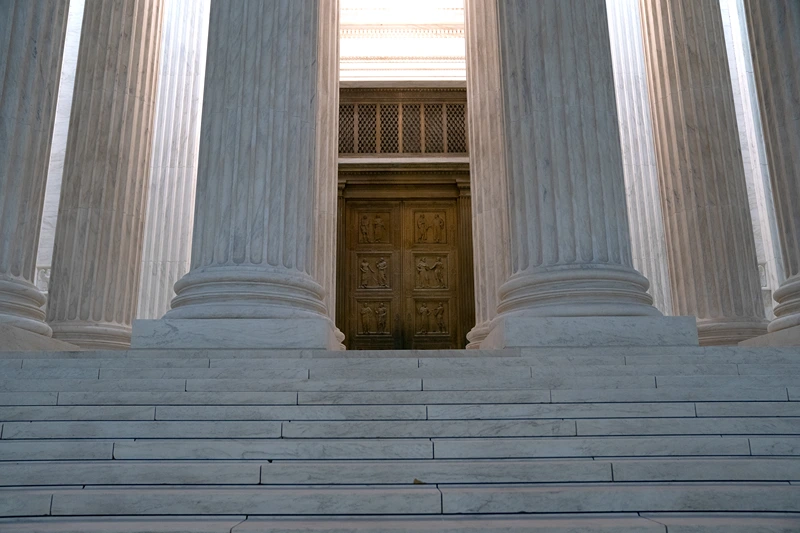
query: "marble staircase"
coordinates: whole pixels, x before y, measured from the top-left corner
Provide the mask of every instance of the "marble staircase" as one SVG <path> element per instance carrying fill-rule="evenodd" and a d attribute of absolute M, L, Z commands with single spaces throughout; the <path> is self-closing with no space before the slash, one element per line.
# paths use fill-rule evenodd
<path fill-rule="evenodd" d="M 446 531 L 450 532 L 763 533 L 800 532 L 800 349 L 682 348 L 575 348 L 496 351 L 360 352 L 160 350 L 0 353 L 0 532 L 254 533 Z"/>

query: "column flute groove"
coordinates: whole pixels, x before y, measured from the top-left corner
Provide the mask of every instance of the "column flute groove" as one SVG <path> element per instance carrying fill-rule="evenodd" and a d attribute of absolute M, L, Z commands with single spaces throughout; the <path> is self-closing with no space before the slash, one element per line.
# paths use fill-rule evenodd
<path fill-rule="evenodd" d="M 152 159 L 141 273 L 137 319 L 161 318 L 170 309 L 170 302 L 174 295 L 173 286 L 189 269 L 200 129 L 208 31 L 209 0 L 167 0 L 165 6 L 161 69 L 157 100 Z"/>
<path fill-rule="evenodd" d="M 55 241 L 48 307 L 48 320 L 56 338 L 87 348 L 123 348 L 129 345 L 132 322 L 136 311 L 141 262 L 145 205 L 149 171 L 163 13 L 163 0 L 87 0 L 82 31 Z"/>
<path fill-rule="evenodd" d="M 672 300 L 655 152 L 647 89 L 641 26 L 639 14 L 639 0 L 609 0 L 607 4 L 614 71 L 617 108 L 619 115 L 623 163 L 633 259 L 633 264 L 651 283 L 649 293 L 654 297 L 654 305 L 664 314 L 673 315 Z"/>
<path fill-rule="evenodd" d="M 467 0 L 465 7 L 467 76 L 469 154 L 470 158 L 470 187 L 473 229 L 475 310 L 476 326 L 467 334 L 468 348 L 478 348 L 489 332 L 491 324 L 497 313 L 499 287 L 510 277 L 509 252 L 510 245 L 507 171 L 505 163 L 505 145 L 502 97 L 500 90 L 500 64 L 496 7 L 492 2 Z"/>
<path fill-rule="evenodd" d="M 774 310 L 776 317 L 768 326 L 771 333 L 800 326 L 800 68 L 800 2 L 785 0 L 773 0 L 769 2 L 745 0 L 744 4 L 749 28 L 750 41 L 762 120 L 785 276 L 780 286 L 773 295 L 777 304 Z"/>
<path fill-rule="evenodd" d="M 36 260 L 46 185 L 69 4 L 68 0 L 4 0 L 0 5 L 0 192 L 0 317 L 0 323 L 22 328 L 49 337 L 53 332 L 45 322 L 44 304 L 45 296 L 35 287 Z"/>
<path fill-rule="evenodd" d="M 719 0 L 640 0 L 649 91 L 670 269 L 675 314 L 696 316 L 701 344 L 734 344 L 765 332 L 766 328 L 742 157 L 740 150 L 730 75 L 728 68 Z"/>

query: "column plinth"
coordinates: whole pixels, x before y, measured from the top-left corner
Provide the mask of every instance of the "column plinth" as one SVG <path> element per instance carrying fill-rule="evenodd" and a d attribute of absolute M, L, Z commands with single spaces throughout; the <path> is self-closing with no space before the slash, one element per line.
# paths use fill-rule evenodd
<path fill-rule="evenodd" d="M 163 0 L 87 0 L 84 13 L 56 231 L 48 306 L 48 320 L 55 338 L 90 349 L 125 348 L 130 344 L 131 325 L 136 311 L 140 276 L 146 194 L 150 170 L 153 123 L 160 52 Z"/>
<path fill-rule="evenodd" d="M 338 0 L 278 0 L 270 1 L 211 2 L 206 74 L 200 141 L 191 270 L 175 284 L 176 296 L 162 322 L 177 332 L 162 339 L 157 325 L 139 321 L 134 332 L 134 347 L 163 340 L 162 346 L 199 342 L 193 332 L 216 327 L 227 333 L 203 340 L 208 346 L 245 347 L 251 342 L 270 348 L 334 348 L 340 346 L 326 303 L 334 306 L 334 296 L 327 297 L 333 286 L 336 201 L 335 145 L 338 109 L 320 109 L 336 103 L 338 87 L 337 49 L 338 37 Z"/>
<path fill-rule="evenodd" d="M 53 332 L 45 322 L 45 297 L 35 286 L 35 266 L 54 123 L 69 1 L 65 0 L 6 0 L 0 4 L 0 192 L 0 316 L 0 323 L 17 327 L 49 337 Z"/>
<path fill-rule="evenodd" d="M 498 289 L 497 316 L 491 322 L 489 334 L 480 346 L 491 348 L 534 345 L 537 329 L 545 323 L 552 328 L 574 328 L 576 316 L 608 331 L 619 328 L 615 335 L 597 335 L 598 343 L 646 342 L 624 332 L 633 318 L 670 322 L 652 304 L 647 279 L 634 269 L 632 262 L 607 16 L 605 0 L 509 0 L 471 0 L 467 2 L 468 17 L 478 21 L 496 18 L 496 38 L 489 33 L 469 32 L 469 49 L 484 57 L 471 57 L 470 64 L 498 57 L 499 68 L 467 70 L 469 79 L 496 73 L 504 148 L 500 154 L 505 166 L 505 197 L 498 200 L 510 230 L 508 244 L 494 249 L 508 257 L 510 275 Z M 565 332 L 560 339 L 549 337 L 557 344 L 571 344 L 582 331 Z M 654 335 L 648 342 L 661 345 L 671 340 Z M 471 152 L 477 167 L 481 167 L 481 150 Z"/>
<path fill-rule="evenodd" d="M 800 70 L 800 5 L 796 1 L 784 0 L 760 1 L 744 0 L 764 135 L 784 269 L 786 278 L 773 295 L 776 304 L 774 311 L 776 318 L 769 324 L 769 331 L 772 335 L 781 331 L 783 337 L 789 339 L 790 334 L 784 330 L 791 330 L 792 344 L 800 344 L 800 106 Z"/>
<path fill-rule="evenodd" d="M 701 344 L 734 344 L 767 331 L 748 199 L 720 8 L 718 0 L 640 0 L 651 111 L 653 123 L 674 310 L 675 314 L 695 316 Z"/>

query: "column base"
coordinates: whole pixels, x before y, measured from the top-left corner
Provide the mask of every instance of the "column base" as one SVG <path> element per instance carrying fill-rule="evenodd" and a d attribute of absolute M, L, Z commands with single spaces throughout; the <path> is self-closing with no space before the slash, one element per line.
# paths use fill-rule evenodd
<path fill-rule="evenodd" d="M 0 323 L 26 330 L 45 337 L 49 337 L 53 334 L 50 326 L 45 322 L 46 314 L 42 308 L 46 301 L 45 296 L 31 283 L 17 279 L 2 279 L 0 283 Z"/>
<path fill-rule="evenodd" d="M 796 277 L 788 279 L 782 283 L 780 287 L 775 291 L 773 296 L 777 304 L 774 309 L 776 317 L 768 326 L 769 333 L 776 333 L 782 330 L 793 328 L 800 326 L 800 277 Z"/>
<path fill-rule="evenodd" d="M 741 342 L 739 342 L 739 346 L 758 347 L 789 347 L 800 346 L 800 325 L 788 328 L 756 337 L 751 338 Z"/>
<path fill-rule="evenodd" d="M 134 321 L 131 348 L 136 349 L 301 349 L 340 350 L 341 344 L 336 328 L 330 320 L 324 317 L 315 318 L 223 319 L 184 319 L 138 320 Z"/>
<path fill-rule="evenodd" d="M 483 342 L 485 340 L 491 329 L 491 322 L 486 322 L 477 325 L 466 335 L 468 342 L 466 349 L 480 349 Z"/>
<path fill-rule="evenodd" d="M 0 324 L 0 350 L 5 351 L 77 351 L 82 350 L 78 346 L 65 342 L 54 339 L 49 336 L 41 335 L 28 330 L 5 324 Z"/>
<path fill-rule="evenodd" d="M 75 345 L 87 350 L 125 350 L 130 347 L 131 335 L 131 327 L 119 324 L 82 321 L 70 321 L 68 322 L 54 322 L 50 324 L 53 331 L 53 338 Z"/>
<path fill-rule="evenodd" d="M 526 348 L 533 347 L 582 347 L 605 346 L 698 346 L 697 330 L 694 317 L 662 317 L 630 316 L 608 317 L 543 317 L 520 315 L 512 315 L 496 318 L 488 335 L 481 345 L 481 349 Z"/>
<path fill-rule="evenodd" d="M 741 342 L 754 337 L 761 336 L 767 333 L 768 322 L 764 320 L 740 319 L 704 319 L 702 320 L 697 320 L 697 326 L 700 345 L 707 346 L 738 345 Z"/>

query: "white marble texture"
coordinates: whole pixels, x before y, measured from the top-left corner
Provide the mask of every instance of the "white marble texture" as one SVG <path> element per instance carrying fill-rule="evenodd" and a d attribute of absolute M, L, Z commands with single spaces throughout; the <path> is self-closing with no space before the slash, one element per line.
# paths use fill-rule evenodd
<path fill-rule="evenodd" d="M 491 345 L 501 345 L 505 347 L 563 346 L 689 346 L 698 344 L 697 332 L 691 317 L 541 317 L 535 318 L 509 316 L 496 319 L 503 322 L 503 327 L 494 329 L 487 339 Z"/>
<path fill-rule="evenodd" d="M 497 16 L 497 38 L 477 33 L 469 51 L 477 50 L 482 57 L 470 57 L 469 63 L 499 61 L 499 68 L 470 69 L 469 78 L 499 76 L 495 83 L 501 96 L 502 127 L 504 135 L 507 193 L 498 203 L 505 203 L 509 219 L 510 247 L 497 250 L 508 256 L 511 275 L 499 289 L 498 317 L 491 324 L 492 329 L 502 328 L 505 316 L 534 317 L 621 316 L 661 316 L 647 292 L 649 282 L 633 268 L 625 196 L 625 191 L 606 8 L 604 0 L 558 1 L 553 0 L 497 2 L 493 0 L 474 0 L 467 3 L 468 19 L 487 20 Z M 482 347 L 504 347 L 487 341 L 504 339 L 502 331 L 482 343 Z M 480 166 L 480 152 L 472 154 L 472 162 Z M 493 238 L 476 233 L 476 242 Z M 487 250 L 476 247 L 476 255 L 486 254 Z M 494 254 L 484 260 L 496 261 Z M 488 179 L 502 179 L 502 174 Z"/>
<path fill-rule="evenodd" d="M 758 91 L 775 206 L 785 278 L 774 294 L 776 319 L 768 325 L 771 333 L 792 329 L 798 339 L 800 326 L 800 71 L 800 3 L 789 0 L 776 0 L 772 2 L 757 2 L 746 0 L 745 7 L 749 28 L 750 42 Z"/>
<path fill-rule="evenodd" d="M 138 319 L 158 319 L 166 313 L 174 295 L 173 286 L 189 269 L 200 129 L 208 32 L 210 0 L 165 0 L 161 61 L 153 138 L 153 148 L 150 173 L 137 313 Z"/>
<path fill-rule="evenodd" d="M 767 324 L 761 299 L 761 289 L 728 63 L 725 51 L 719 0 L 640 0 L 649 94 L 664 218 L 674 313 L 696 317 L 701 344 L 732 344 L 765 333 Z"/>
<path fill-rule="evenodd" d="M 324 127 L 327 131 L 336 126 L 336 117 L 318 124 L 320 107 L 335 102 L 338 81 L 330 55 L 323 60 L 319 49 L 335 49 L 339 31 L 320 31 L 336 24 L 337 0 L 310 0 L 302 2 L 284 0 L 268 3 L 252 1 L 212 3 L 197 185 L 191 271 L 174 285 L 177 293 L 167 319 L 229 319 L 232 323 L 245 318 L 287 322 L 300 318 L 316 320 L 335 331 L 325 303 L 325 284 L 335 270 L 335 255 L 322 256 L 317 249 L 335 238 L 335 228 L 325 228 L 315 217 L 315 205 L 324 212 L 331 195 L 335 198 L 336 182 L 330 172 L 318 172 L 318 166 L 331 158 L 329 143 L 320 145 L 317 128 Z M 290 345 L 307 341 L 299 327 L 294 329 L 299 337 L 289 337 L 290 326 L 283 337 L 272 340 Z M 322 349 L 338 346 L 339 342 L 317 346 Z M 325 157 L 317 153 L 325 148 Z"/>
<path fill-rule="evenodd" d="M 47 176 L 47 167 L 56 112 L 56 99 L 69 4 L 67 0 L 7 0 L 0 3 L 0 323 L 46 336 L 52 333 L 41 308 L 46 299 L 35 285 L 36 257 Z"/>
<path fill-rule="evenodd" d="M 52 263 L 52 258 L 64 163 L 74 88 L 75 76 L 85 4 L 85 0 L 70 0 L 65 40 L 63 49 L 62 62 L 54 127 L 52 137 L 52 144 L 47 175 L 47 180 L 36 263 L 36 285 L 43 293 L 47 294 Z"/>
<path fill-rule="evenodd" d="M 768 319 L 775 319 L 773 293 L 785 278 L 779 242 L 779 237 L 760 111 L 746 22 L 743 0 L 720 0 L 729 67 L 731 75 L 734 101 L 752 222 L 765 314 Z"/>
<path fill-rule="evenodd" d="M 314 230 L 313 261 L 309 273 L 325 290 L 323 299 L 330 319 L 335 322 L 336 306 L 336 270 L 337 238 L 338 182 L 339 80 L 340 59 L 338 33 L 340 9 L 337 1 L 321 5 L 319 19 L 317 96 L 315 168 L 313 221 L 316 226 Z M 344 334 L 336 328 L 337 348 L 343 349 Z"/>
<path fill-rule="evenodd" d="M 650 282 L 649 294 L 654 298 L 654 306 L 666 315 L 673 315 L 672 300 L 655 152 L 653 142 L 653 132 L 648 99 L 641 24 L 638 0 L 607 0 L 609 30 L 611 45 L 616 99 L 618 111 L 633 264 Z"/>
<path fill-rule="evenodd" d="M 86 0 L 64 170 L 47 314 L 54 337 L 87 348 L 123 348 L 129 346 L 131 326 L 136 310 L 140 274 L 145 205 L 148 180 L 164 5 L 162 0 L 120 0 L 114 10 L 103 0 Z"/>
<path fill-rule="evenodd" d="M 511 274 L 508 251 L 510 246 L 509 227 L 508 183 L 505 157 L 505 132 L 500 85 L 500 50 L 493 43 L 497 42 L 499 30 L 495 4 L 488 2 L 467 0 L 465 12 L 467 35 L 467 111 L 470 159 L 470 186 L 474 250 L 475 318 L 476 326 L 467 334 L 468 348 L 477 349 L 489 333 L 491 322 L 496 317 L 499 288 Z"/>

